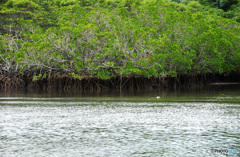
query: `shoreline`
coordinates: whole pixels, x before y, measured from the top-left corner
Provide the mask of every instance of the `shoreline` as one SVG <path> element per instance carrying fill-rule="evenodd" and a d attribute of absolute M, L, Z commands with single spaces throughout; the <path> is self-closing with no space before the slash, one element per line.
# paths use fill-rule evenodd
<path fill-rule="evenodd" d="M 116 91 L 126 90 L 131 91 L 137 90 L 166 89 L 180 89 L 202 88 L 208 85 L 214 86 L 225 85 L 236 85 L 240 84 L 240 73 L 235 72 L 228 75 L 222 74 L 212 74 L 214 73 L 206 74 L 180 74 L 176 77 L 167 76 L 165 77 L 150 77 L 150 78 L 142 76 L 116 76 L 109 79 L 102 79 L 94 77 L 83 77 L 80 79 L 73 76 L 64 74 L 59 74 L 45 75 L 45 77 L 41 77 L 36 80 L 36 75 L 24 74 L 11 74 L 7 73 L 0 75 L 0 90 L 58 90 L 62 91 L 69 90 L 92 91 L 117 90 Z"/>

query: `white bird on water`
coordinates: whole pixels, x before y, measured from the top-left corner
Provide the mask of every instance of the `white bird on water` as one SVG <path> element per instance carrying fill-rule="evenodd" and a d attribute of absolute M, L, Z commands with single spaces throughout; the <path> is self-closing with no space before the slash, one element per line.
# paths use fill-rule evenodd
<path fill-rule="evenodd" d="M 160 99 L 160 96 L 157 96 L 157 99 Z"/>

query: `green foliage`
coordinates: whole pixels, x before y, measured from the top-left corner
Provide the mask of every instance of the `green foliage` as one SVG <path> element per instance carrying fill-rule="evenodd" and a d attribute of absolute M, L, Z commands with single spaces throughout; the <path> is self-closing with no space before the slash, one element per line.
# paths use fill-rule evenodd
<path fill-rule="evenodd" d="M 225 12 L 221 10 L 207 7 L 201 5 L 202 1 L 185 1 L 179 4 L 166 1 L 144 0 L 100 0 L 96 1 L 84 0 L 55 0 L 51 1 L 43 0 L 10 0 L 5 2 L 0 8 L 1 19 L 0 24 L 0 67 L 10 72 L 14 72 L 25 73 L 29 72 L 36 73 L 33 78 L 34 81 L 44 78 L 48 73 L 64 73 L 70 75 L 76 79 L 80 79 L 85 76 L 106 79 L 117 76 L 143 76 L 148 77 L 177 76 L 178 74 L 199 73 L 227 73 L 240 70 L 240 24 L 234 21 L 239 21 L 239 14 L 234 11 Z M 232 10 L 239 10 L 239 7 L 232 6 Z M 221 5 L 227 5 L 222 0 Z M 234 20 L 223 18 L 225 16 Z"/>
<path fill-rule="evenodd" d="M 37 81 L 42 78 L 46 78 L 47 74 L 45 73 L 46 74 L 41 75 L 43 74 L 35 75 L 34 75 L 32 80 L 35 81 Z"/>
<path fill-rule="evenodd" d="M 240 12 L 240 1 L 238 0 L 198 0 L 199 3 L 205 6 L 207 13 L 210 10 L 211 10 L 211 13 L 214 9 L 214 12 L 223 17 L 233 19 L 238 22 L 240 22 L 239 16 Z M 188 0 L 184 0 L 183 3 L 188 4 L 186 3 L 195 2 L 195 1 Z M 224 11 L 220 14 L 218 14 L 218 13 L 222 11 Z M 209 9 L 209 7 L 213 8 L 213 9 Z"/>
<path fill-rule="evenodd" d="M 73 78 L 81 80 L 82 78 L 80 75 L 76 74 L 73 72 L 74 73 L 69 73 L 67 74 L 73 77 Z"/>

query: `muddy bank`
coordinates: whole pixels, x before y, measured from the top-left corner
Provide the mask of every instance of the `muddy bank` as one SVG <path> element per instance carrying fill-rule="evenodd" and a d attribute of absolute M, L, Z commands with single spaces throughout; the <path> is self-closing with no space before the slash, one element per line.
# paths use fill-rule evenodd
<path fill-rule="evenodd" d="M 3 90 L 65 90 L 82 90 L 91 91 L 114 90 L 132 90 L 155 89 L 162 89 L 166 88 L 170 89 L 189 88 L 201 88 L 207 85 L 232 84 L 236 84 L 240 83 L 240 73 L 233 73 L 228 75 L 212 74 L 199 74 L 195 75 L 193 74 L 183 75 L 179 75 L 176 77 L 153 77 L 149 78 L 140 76 L 131 76 L 125 77 L 117 76 L 110 79 L 101 79 L 90 77 L 84 77 L 80 79 L 65 74 L 57 75 L 58 74 L 47 75 L 34 81 L 34 75 L 27 74 L 23 75 L 10 74 L 6 73 L 0 75 L 0 89 Z"/>

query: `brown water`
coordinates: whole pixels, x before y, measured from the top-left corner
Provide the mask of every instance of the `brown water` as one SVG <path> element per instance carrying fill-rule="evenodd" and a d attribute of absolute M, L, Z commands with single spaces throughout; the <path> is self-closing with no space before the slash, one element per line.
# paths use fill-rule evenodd
<path fill-rule="evenodd" d="M 0 92 L 0 156 L 6 157 L 27 156 L 137 156 L 204 156 L 240 156 L 240 153 L 212 153 L 210 149 L 235 149 L 240 151 L 240 87 L 230 88 L 225 86 L 199 91 L 195 90 L 187 91 L 153 91 L 125 92 L 121 93 L 113 92 L 98 93 L 58 92 L 41 93 L 5 92 Z M 159 95 L 162 99 L 155 99 Z"/>

